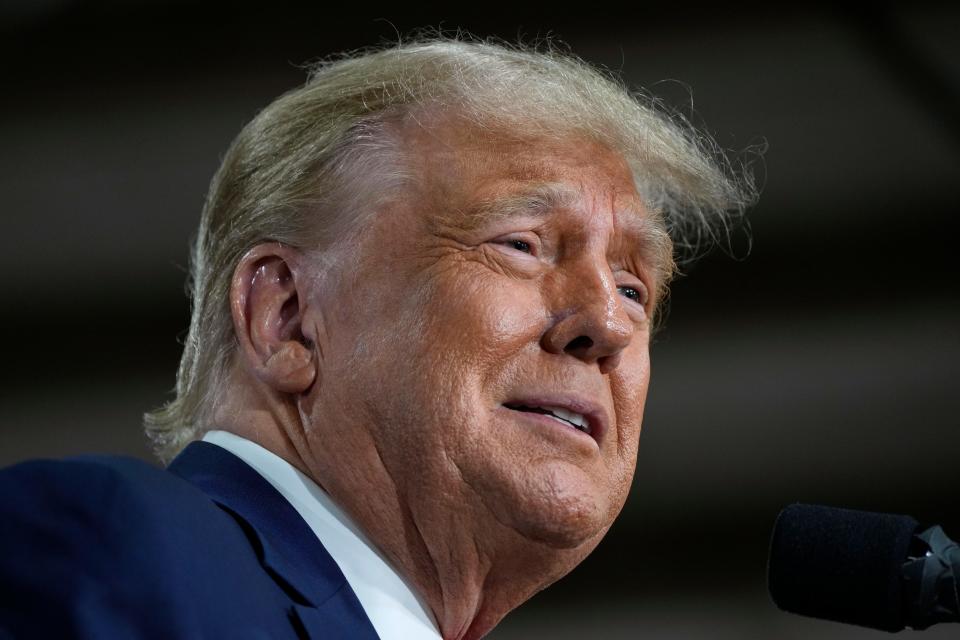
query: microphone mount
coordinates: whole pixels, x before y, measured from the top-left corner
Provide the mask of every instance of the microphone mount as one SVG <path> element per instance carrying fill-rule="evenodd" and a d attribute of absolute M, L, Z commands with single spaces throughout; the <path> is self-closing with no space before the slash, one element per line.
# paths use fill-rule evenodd
<path fill-rule="evenodd" d="M 960 594 L 957 589 L 960 582 L 960 545 L 948 538 L 940 526 L 933 526 L 913 536 L 910 556 L 903 566 L 902 575 L 905 615 L 909 627 L 916 630 L 923 630 L 934 624 L 960 620 Z"/>

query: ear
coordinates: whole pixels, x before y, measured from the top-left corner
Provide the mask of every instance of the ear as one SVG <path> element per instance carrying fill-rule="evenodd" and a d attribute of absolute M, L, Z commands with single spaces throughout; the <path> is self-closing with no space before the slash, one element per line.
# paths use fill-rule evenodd
<path fill-rule="evenodd" d="M 279 243 L 265 243 L 253 247 L 241 259 L 234 272 L 230 294 L 230 304 L 241 364 L 258 379 L 280 393 L 299 394 L 308 390 L 316 376 L 316 361 L 301 332 L 302 308 L 298 287 L 297 268 L 299 253 Z"/>

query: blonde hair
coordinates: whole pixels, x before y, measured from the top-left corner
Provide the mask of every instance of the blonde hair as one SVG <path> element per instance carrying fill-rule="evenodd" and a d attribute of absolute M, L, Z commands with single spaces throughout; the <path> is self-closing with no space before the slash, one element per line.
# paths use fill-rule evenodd
<path fill-rule="evenodd" d="M 245 126 L 231 145 L 211 183 L 192 252 L 189 289 L 192 300 L 192 316 L 177 377 L 175 398 L 158 410 L 145 414 L 145 427 L 158 456 L 166 462 L 207 427 L 236 345 L 228 297 L 233 271 L 243 254 L 256 244 L 270 240 L 310 250 L 331 244 L 347 228 L 356 228 L 380 200 L 404 187 L 402 147 L 387 125 L 398 116 L 426 113 L 423 107 L 448 111 L 481 127 L 503 128 L 534 136 L 564 138 L 573 134 L 589 136 L 621 153 L 634 172 L 638 188 L 663 231 L 659 279 L 665 286 L 675 271 L 674 249 L 680 258 L 702 250 L 706 243 L 726 233 L 755 195 L 749 176 L 737 176 L 713 142 L 647 96 L 627 89 L 619 80 L 552 46 L 526 47 L 457 38 L 428 38 L 345 55 L 315 65 L 304 85 L 279 97 Z M 376 175 L 375 189 L 362 177 Z"/>

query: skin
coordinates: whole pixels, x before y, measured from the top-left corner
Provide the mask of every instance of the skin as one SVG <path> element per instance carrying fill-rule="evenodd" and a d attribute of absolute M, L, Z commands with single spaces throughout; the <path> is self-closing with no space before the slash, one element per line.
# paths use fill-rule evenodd
<path fill-rule="evenodd" d="M 319 270 L 314 255 L 273 243 L 256 246 L 238 263 L 230 299 L 239 346 L 227 391 L 213 425 L 256 441 L 315 479 L 348 513 L 419 592 L 432 611 L 444 638 L 481 638 L 510 610 L 570 570 L 593 550 L 621 510 L 631 483 L 649 378 L 650 321 L 658 285 L 641 223 L 648 218 L 623 157 L 595 142 L 574 137 L 561 143 L 512 137 L 447 120 L 426 131 L 412 124 L 399 127 L 417 183 L 382 207 L 357 237 L 326 254 Z M 607 424 L 603 433 L 590 436 L 548 418 L 507 408 L 504 404 L 532 398 L 574 398 L 591 405 Z M 568 194 L 563 204 L 498 217 L 488 204 L 540 189 L 547 184 Z"/>

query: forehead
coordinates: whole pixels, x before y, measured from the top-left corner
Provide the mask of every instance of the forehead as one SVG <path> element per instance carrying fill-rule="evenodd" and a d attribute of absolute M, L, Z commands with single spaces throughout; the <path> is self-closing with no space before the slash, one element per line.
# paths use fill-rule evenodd
<path fill-rule="evenodd" d="M 446 121 L 427 128 L 420 125 L 408 133 L 408 156 L 418 178 L 418 205 L 429 227 L 470 230 L 502 220 L 523 217 L 546 217 L 558 211 L 570 211 L 585 231 L 594 215 L 597 225 L 613 223 L 621 231 L 628 251 L 640 254 L 656 268 L 669 254 L 669 240 L 660 218 L 648 211 L 638 193 L 632 171 L 623 156 L 597 141 L 581 135 L 552 138 L 522 135 Z"/>
<path fill-rule="evenodd" d="M 454 126 L 449 122 L 442 122 L 434 126 L 417 128 L 407 134 L 408 160 L 413 166 L 422 197 L 433 201 L 437 206 L 432 210 L 462 225 L 472 225 L 496 214 L 505 215 L 522 208 L 529 212 L 582 208 L 605 209 L 631 217 L 649 217 L 637 191 L 632 172 L 622 156 L 608 147 L 583 135 L 571 135 L 559 138 L 523 135 L 473 126 Z"/>
<path fill-rule="evenodd" d="M 596 231 L 607 238 L 608 249 L 616 253 L 616 260 L 638 258 L 641 269 L 650 275 L 655 301 L 660 299 L 673 271 L 672 244 L 661 214 L 648 210 L 639 194 L 630 165 L 621 154 L 584 135 L 572 135 L 557 139 L 473 126 L 448 118 L 430 119 L 424 115 L 401 122 L 394 132 L 401 147 L 407 187 L 392 206 L 397 215 L 379 217 L 388 227 L 389 242 L 397 239 L 396 233 L 426 229 L 431 236 L 469 232 L 490 219 L 539 214 L 580 234 Z M 552 216 L 561 209 L 570 215 Z M 586 219 L 596 214 L 595 222 Z"/>

